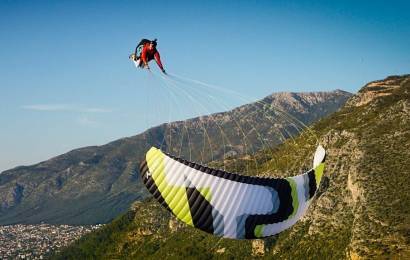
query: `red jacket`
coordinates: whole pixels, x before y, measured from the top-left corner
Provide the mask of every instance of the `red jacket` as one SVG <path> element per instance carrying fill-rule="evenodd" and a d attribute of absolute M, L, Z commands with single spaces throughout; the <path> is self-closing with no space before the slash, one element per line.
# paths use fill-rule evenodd
<path fill-rule="evenodd" d="M 163 66 L 161 62 L 160 55 L 156 48 L 154 47 L 153 49 L 149 49 L 149 43 L 146 43 L 143 47 L 141 54 L 141 58 L 143 63 L 146 64 L 153 59 L 155 59 L 156 63 L 157 63 L 161 70 L 164 70 Z"/>

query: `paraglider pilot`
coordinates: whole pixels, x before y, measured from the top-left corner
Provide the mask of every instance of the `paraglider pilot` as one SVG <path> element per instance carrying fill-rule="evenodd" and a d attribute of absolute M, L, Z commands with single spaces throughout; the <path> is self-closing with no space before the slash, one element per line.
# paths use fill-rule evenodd
<path fill-rule="evenodd" d="M 156 47 L 157 45 L 157 39 L 155 39 L 151 41 L 146 39 L 142 39 L 135 49 L 135 53 L 130 56 L 134 61 L 136 61 L 139 67 L 149 69 L 149 67 L 148 62 L 154 59 L 159 67 L 163 73 L 166 73 L 164 68 L 161 62 L 160 55 Z"/>

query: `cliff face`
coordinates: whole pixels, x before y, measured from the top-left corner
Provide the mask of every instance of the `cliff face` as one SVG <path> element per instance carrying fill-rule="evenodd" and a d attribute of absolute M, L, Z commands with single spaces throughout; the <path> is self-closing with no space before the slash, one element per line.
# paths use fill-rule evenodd
<path fill-rule="evenodd" d="M 86 237 L 63 252 L 59 257 L 113 256 L 118 257 L 130 256 L 151 257 L 224 257 L 251 258 L 262 255 L 271 258 L 298 259 L 310 258 L 315 259 L 410 258 L 410 184 L 410 95 L 410 75 L 390 77 L 384 80 L 369 83 L 339 111 L 313 125 L 314 134 L 302 135 L 291 142 L 286 142 L 274 151 L 266 150 L 258 154 L 255 158 L 269 158 L 253 173 L 266 176 L 287 176 L 298 173 L 305 167 L 311 167 L 311 154 L 317 144 L 316 136 L 327 150 L 326 168 L 322 183 L 306 215 L 296 225 L 274 237 L 263 240 L 242 241 L 221 239 L 181 224 L 155 201 L 149 200 L 137 203 L 129 213 L 101 230 Z M 239 156 L 238 161 L 247 160 Z"/>
<path fill-rule="evenodd" d="M 34 165 L 14 168 L 0 174 L 0 224 L 27 223 L 83 224 L 104 223 L 126 211 L 133 201 L 143 199 L 147 194 L 139 179 L 138 165 L 147 150 L 152 146 L 158 146 L 167 151 L 196 161 L 207 162 L 227 157 L 253 153 L 264 147 L 278 145 L 291 135 L 295 135 L 299 132 L 283 114 L 290 114 L 305 124 L 309 124 L 316 120 L 337 110 L 352 94 L 340 91 L 315 93 L 288 93 L 274 94 L 261 101 L 245 105 L 229 111 L 162 125 L 152 128 L 141 134 L 131 137 L 118 140 L 102 146 L 81 148 Z M 278 105 L 279 109 L 273 110 L 271 104 Z"/>
<path fill-rule="evenodd" d="M 409 227 L 410 221 L 410 186 L 404 184 L 410 182 L 410 76 L 395 76 L 367 84 L 337 113 L 315 125 L 315 129 L 321 134 L 320 139 L 328 150 L 325 185 L 321 186 L 322 192 L 316 199 L 305 218 L 292 229 L 279 235 L 278 241 L 272 248 L 274 256 L 293 257 L 302 257 L 305 249 L 317 257 L 358 258 L 391 257 L 408 257 L 410 253 Z M 306 140 L 300 141 L 306 144 Z"/>

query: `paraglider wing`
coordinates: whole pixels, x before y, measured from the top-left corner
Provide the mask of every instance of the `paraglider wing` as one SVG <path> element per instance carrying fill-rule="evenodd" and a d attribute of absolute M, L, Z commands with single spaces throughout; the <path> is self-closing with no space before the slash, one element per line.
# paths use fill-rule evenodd
<path fill-rule="evenodd" d="M 288 228 L 297 222 L 305 212 L 320 183 L 324 168 L 325 151 L 322 146 L 318 146 L 314 158 L 313 168 L 304 174 L 292 177 L 275 179 L 246 176 L 210 168 L 169 155 L 154 147 L 147 152 L 145 160 L 141 164 L 140 172 L 142 180 L 150 192 L 156 199 L 179 219 L 187 224 L 216 235 L 234 239 L 249 238 L 260 238 L 274 235 Z"/>

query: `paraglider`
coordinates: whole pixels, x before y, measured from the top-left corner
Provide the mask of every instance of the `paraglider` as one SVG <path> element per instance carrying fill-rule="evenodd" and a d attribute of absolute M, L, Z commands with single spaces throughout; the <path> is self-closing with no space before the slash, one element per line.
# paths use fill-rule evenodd
<path fill-rule="evenodd" d="M 130 59 L 134 61 L 135 65 L 140 68 L 145 68 L 150 69 L 148 62 L 154 59 L 155 59 L 156 62 L 158 66 L 165 75 L 166 73 L 161 61 L 160 54 L 156 47 L 157 45 L 157 39 L 151 40 L 153 41 L 146 39 L 142 39 L 136 47 L 135 52 L 129 56 Z"/>
<path fill-rule="evenodd" d="M 324 162 L 326 153 L 323 147 L 319 145 L 315 152 L 312 169 L 303 174 L 286 178 L 264 178 L 241 175 L 211 168 L 167 154 L 153 146 L 146 154 L 145 160 L 141 163 L 140 170 L 142 180 L 149 191 L 155 198 L 159 202 L 179 219 L 189 225 L 218 236 L 237 239 L 247 239 L 267 237 L 278 233 L 294 225 L 303 215 L 306 211 L 319 186 L 324 169 Z"/>
<path fill-rule="evenodd" d="M 235 239 L 248 239 L 268 237 L 279 233 L 295 224 L 306 212 L 319 186 L 324 169 L 325 150 L 320 144 L 315 151 L 313 162 L 313 168 L 300 175 L 284 178 L 265 178 L 242 175 L 212 168 L 171 155 L 155 147 L 150 148 L 140 166 L 140 175 L 145 186 L 155 199 L 182 221 L 189 225 L 217 236 Z M 173 91 L 185 96 L 194 103 L 196 107 L 204 107 L 192 96 L 202 89 L 222 90 L 216 86 L 173 74 L 165 76 L 161 74 L 151 73 L 154 77 L 164 83 L 171 94 L 171 98 L 177 98 Z M 130 57 L 138 68 L 149 68 L 148 62 L 154 59 L 161 70 L 165 74 L 157 48 L 157 40 L 142 39 Z M 261 100 L 255 107 L 255 111 L 263 109 L 259 116 L 264 116 L 275 125 L 276 118 L 291 122 L 295 120 L 279 109 L 275 109 L 272 114 L 264 110 L 272 105 Z M 237 130 L 244 145 L 244 153 L 248 151 L 246 135 L 240 124 L 243 118 L 227 118 L 233 123 L 228 125 L 231 132 L 237 125 Z M 204 149 L 200 153 L 202 157 L 205 152 L 205 144 L 207 139 L 210 149 L 209 158 L 213 158 L 212 146 L 210 137 L 207 133 L 207 127 L 199 123 L 204 133 Z M 225 140 L 229 147 L 234 147 L 220 125 L 216 124 L 216 129 L 220 131 L 225 159 Z M 193 92 L 183 88 L 185 84 L 194 84 L 198 86 Z M 292 136 L 286 129 L 278 130 L 280 137 Z M 213 102 L 218 101 L 214 94 L 207 93 L 200 98 L 209 97 Z M 247 131 L 255 131 L 263 146 L 266 141 L 254 128 Z M 181 149 L 180 154 L 184 146 L 184 133 L 181 133 L 180 144 Z M 168 147 L 173 147 L 170 133 Z M 188 146 L 191 141 L 187 132 Z M 188 152 L 191 159 L 191 145 Z M 177 149 L 171 148 L 173 154 Z M 236 93 L 228 90 L 228 94 Z M 295 121 L 303 126 L 303 122 Z"/>

